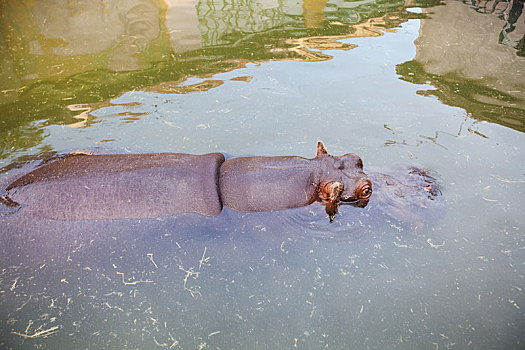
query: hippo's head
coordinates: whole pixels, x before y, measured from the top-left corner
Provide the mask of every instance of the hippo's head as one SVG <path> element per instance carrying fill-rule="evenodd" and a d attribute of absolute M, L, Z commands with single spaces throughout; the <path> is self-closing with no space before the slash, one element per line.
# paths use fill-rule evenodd
<path fill-rule="evenodd" d="M 362 208 L 366 206 L 372 194 L 372 188 L 371 181 L 363 171 L 363 164 L 361 159 L 358 155 L 351 153 L 340 156 L 330 156 L 322 142 L 318 142 L 317 153 L 316 159 L 320 162 L 318 178 L 319 182 L 319 199 L 326 207 L 326 211 L 332 222 L 337 212 L 337 208 L 339 204 L 348 204 Z"/>

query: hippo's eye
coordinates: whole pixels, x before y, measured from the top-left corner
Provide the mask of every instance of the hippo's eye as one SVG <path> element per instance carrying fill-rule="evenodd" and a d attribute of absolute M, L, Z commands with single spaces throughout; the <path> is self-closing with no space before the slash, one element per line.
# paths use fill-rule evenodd
<path fill-rule="evenodd" d="M 356 192 L 356 195 L 358 199 L 369 199 L 372 194 L 372 188 L 370 184 L 369 183 L 365 183 L 358 188 Z"/>

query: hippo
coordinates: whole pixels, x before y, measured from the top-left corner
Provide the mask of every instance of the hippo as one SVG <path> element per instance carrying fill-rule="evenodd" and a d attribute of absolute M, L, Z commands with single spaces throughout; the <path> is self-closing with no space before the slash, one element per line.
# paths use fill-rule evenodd
<path fill-rule="evenodd" d="M 372 183 L 363 170 L 363 163 L 360 157 L 353 153 L 337 156 L 329 155 L 322 141 L 317 143 L 317 157 L 310 159 L 296 156 L 252 157 L 239 157 L 226 160 L 222 153 L 195 155 L 178 153 L 112 154 L 95 155 L 85 152 L 75 152 L 50 159 L 8 185 L 0 197 L 0 203 L 11 212 L 22 211 L 35 216 L 48 219 L 74 221 L 78 220 L 154 218 L 192 212 L 207 216 L 218 216 L 225 206 L 236 211 L 247 212 L 266 212 L 307 206 L 315 202 L 322 202 L 331 223 L 337 214 L 339 205 L 350 205 L 361 208 L 365 208 L 372 195 Z"/>

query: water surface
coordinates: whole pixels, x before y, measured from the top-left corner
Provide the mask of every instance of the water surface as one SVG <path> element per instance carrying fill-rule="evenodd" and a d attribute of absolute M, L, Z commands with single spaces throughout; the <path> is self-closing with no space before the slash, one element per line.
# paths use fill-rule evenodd
<path fill-rule="evenodd" d="M 289 155 L 314 157 L 316 140 L 323 140 L 332 154 L 357 153 L 364 159 L 365 171 L 391 171 L 398 166 L 414 165 L 428 170 L 440 181 L 445 209 L 425 211 L 422 224 L 378 209 L 373 200 L 366 209 L 346 207 L 331 225 L 321 205 L 273 213 L 239 213 L 226 209 L 218 217 L 206 218 L 193 213 L 159 219 L 67 222 L 38 220 L 19 214 L 0 217 L 0 344 L 7 348 L 172 348 L 195 349 L 380 348 L 421 349 L 460 348 L 522 348 L 525 341 L 524 250 L 524 96 L 523 19 L 518 3 L 362 1 L 252 1 L 248 2 L 178 1 L 75 2 L 62 7 L 50 1 L 39 3 L 2 2 L 1 38 L 3 42 L 0 105 L 1 188 L 36 164 L 32 160 L 77 149 L 106 153 L 147 152 L 225 153 L 229 155 Z"/>

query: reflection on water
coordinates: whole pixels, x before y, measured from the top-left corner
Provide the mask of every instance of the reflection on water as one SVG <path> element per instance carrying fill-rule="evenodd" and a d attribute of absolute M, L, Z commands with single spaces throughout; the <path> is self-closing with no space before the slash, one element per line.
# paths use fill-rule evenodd
<path fill-rule="evenodd" d="M 159 22 L 159 10 L 155 4 L 148 0 L 129 0 L 116 2 L 83 1 L 71 3 L 67 6 L 61 6 L 64 2 L 56 1 L 36 2 L 28 7 L 29 14 L 38 31 L 32 35 L 33 40 L 28 43 L 29 53 L 36 56 L 43 56 L 47 53 L 59 56 L 68 56 L 91 55 L 107 51 L 107 68 L 114 70 L 134 70 L 141 67 L 135 54 L 144 52 L 148 45 L 159 36 L 160 29 Z M 52 75 L 58 75 L 62 72 L 53 72 Z M 58 70 L 65 68 L 57 66 Z M 37 76 L 33 78 L 46 78 Z M 17 16 L 19 11 L 14 12 Z"/>
<path fill-rule="evenodd" d="M 226 44 L 235 45 L 240 41 L 249 40 L 251 34 L 263 33 L 276 28 L 280 28 L 288 22 L 287 18 L 293 10 L 294 7 L 300 6 L 300 3 L 289 1 L 268 0 L 246 1 L 200 0 L 197 6 L 197 14 L 205 47 Z M 292 9 L 288 8 L 291 3 Z"/>
<path fill-rule="evenodd" d="M 393 0 L 345 2 L 339 1 L 307 1 L 303 2 L 266 0 L 244 2 L 202 1 L 178 1 L 129 0 L 115 3 L 83 1 L 60 7 L 53 2 L 30 2 L 6 1 L 1 4 L 0 38 L 7 49 L 1 52 L 0 109 L 2 116 L 0 134 L 0 152 L 4 155 L 38 145 L 41 139 L 37 133 L 28 133 L 28 124 L 44 119 L 46 124 L 74 124 L 78 116 L 66 108 L 72 104 L 101 103 L 125 91 L 143 89 L 166 82 L 183 81 L 189 76 L 200 76 L 222 72 L 241 67 L 248 61 L 255 62 L 277 59 L 324 60 L 332 57 L 319 51 L 329 49 L 348 49 L 354 46 L 336 41 L 345 38 L 380 34 L 378 30 L 395 27 L 413 15 L 405 12 L 402 2 Z M 9 142 L 8 133 L 26 135 L 24 143 Z"/>
<path fill-rule="evenodd" d="M 506 11 L 508 7 L 499 14 L 505 19 L 505 24 L 500 34 L 500 42 L 515 47 L 518 51 L 518 56 L 525 56 L 525 32 L 523 26 L 523 21 L 521 21 L 521 30 L 517 30 L 520 26 L 519 20 L 523 14 L 524 2 L 523 0 L 516 0 L 512 2 L 512 6 L 507 16 Z M 517 33 L 519 41 L 517 41 L 511 37 L 512 33 Z M 498 1 L 494 1 L 493 10 L 495 10 Z M 522 35 L 520 40 L 519 37 L 520 33 Z"/>
<path fill-rule="evenodd" d="M 165 2 L 167 3 L 167 8 L 165 20 L 165 25 L 168 31 L 171 45 L 175 53 L 180 53 L 188 51 L 200 49 L 203 45 L 203 40 L 199 26 L 199 18 L 197 12 L 197 8 L 198 0 L 186 0 L 182 1 L 170 0 Z"/>
<path fill-rule="evenodd" d="M 339 40 L 358 37 L 374 37 L 383 35 L 384 31 L 389 31 L 384 18 L 373 18 L 361 23 L 352 26 L 353 32 L 354 33 L 342 35 L 320 36 L 309 37 L 287 40 L 286 43 L 294 46 L 284 50 L 291 51 L 297 55 L 297 60 L 312 61 L 319 61 L 328 60 L 333 57 L 321 51 L 326 50 L 348 50 L 356 47 L 356 45 L 343 42 Z"/>
<path fill-rule="evenodd" d="M 430 19 L 422 22 L 420 37 L 416 40 L 417 53 L 415 59 L 400 65 L 397 70 L 405 80 L 419 84 L 432 84 L 436 90 L 422 91 L 422 94 L 436 96 L 446 104 L 466 109 L 474 118 L 498 123 L 525 132 L 525 101 L 523 94 L 525 83 L 523 76 L 525 69 L 525 60 L 519 56 L 522 38 L 525 33 L 523 21 L 516 23 L 517 18 L 521 15 L 521 10 L 516 9 L 522 1 L 514 1 L 512 7 L 507 2 L 485 1 L 481 8 L 477 2 L 474 8 L 458 1 L 453 1 L 446 5 L 432 8 L 429 14 Z M 503 32 L 508 46 L 501 45 L 499 39 Z M 489 6 L 495 10 L 485 11 Z"/>
<path fill-rule="evenodd" d="M 473 9 L 477 12 L 485 14 L 495 14 L 499 18 L 503 20 L 503 27 L 501 30 L 499 37 L 499 42 L 516 49 L 519 56 L 525 56 L 525 29 L 524 22 L 519 20 L 523 13 L 524 1 L 522 0 L 507 1 L 499 0 L 491 0 L 487 1 L 473 0 L 470 1 L 464 0 L 464 4 L 470 4 L 472 9 Z"/>

